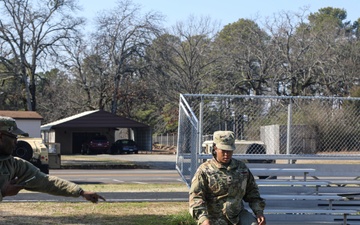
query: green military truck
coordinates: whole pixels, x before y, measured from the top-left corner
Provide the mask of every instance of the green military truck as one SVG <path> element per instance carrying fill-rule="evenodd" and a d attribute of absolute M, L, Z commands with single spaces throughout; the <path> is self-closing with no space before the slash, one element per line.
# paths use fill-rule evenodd
<path fill-rule="evenodd" d="M 21 158 L 30 162 L 37 167 L 44 173 L 48 174 L 49 172 L 49 158 L 48 149 L 41 138 L 23 137 L 19 137 L 17 141 L 16 149 L 13 152 L 13 156 L 15 156 Z"/>
<path fill-rule="evenodd" d="M 262 141 L 246 140 L 235 140 L 235 144 L 236 150 L 235 148 L 234 154 L 267 154 L 266 151 L 266 146 Z M 208 154 L 212 154 L 213 148 L 213 141 L 211 140 L 207 140 L 209 141 L 204 141 L 202 144 L 202 149 L 203 153 Z M 263 159 L 252 159 L 248 160 L 245 160 L 249 163 L 275 163 L 275 160 Z"/>

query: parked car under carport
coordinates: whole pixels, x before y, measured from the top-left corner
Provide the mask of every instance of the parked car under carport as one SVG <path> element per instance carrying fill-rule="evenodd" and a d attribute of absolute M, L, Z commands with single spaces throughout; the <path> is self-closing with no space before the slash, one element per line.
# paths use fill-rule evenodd
<path fill-rule="evenodd" d="M 138 154 L 138 149 L 137 145 L 133 140 L 129 139 L 119 139 L 112 144 L 110 148 L 110 154 L 116 154 L 133 153 Z"/>
<path fill-rule="evenodd" d="M 99 135 L 92 138 L 86 142 L 82 144 L 81 153 L 84 154 L 103 154 L 107 153 L 110 147 L 110 143 L 106 136 L 102 135 Z"/>

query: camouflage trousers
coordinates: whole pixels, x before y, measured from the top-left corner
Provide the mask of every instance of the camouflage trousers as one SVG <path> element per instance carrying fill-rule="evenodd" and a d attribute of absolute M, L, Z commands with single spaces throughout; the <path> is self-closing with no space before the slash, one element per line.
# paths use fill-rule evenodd
<path fill-rule="evenodd" d="M 211 225 L 258 225 L 256 218 L 253 215 L 253 214 L 244 209 L 244 210 L 241 211 L 239 215 L 239 223 L 235 224 L 231 223 L 226 217 L 227 216 L 223 216 L 215 218 L 211 218 Z"/>

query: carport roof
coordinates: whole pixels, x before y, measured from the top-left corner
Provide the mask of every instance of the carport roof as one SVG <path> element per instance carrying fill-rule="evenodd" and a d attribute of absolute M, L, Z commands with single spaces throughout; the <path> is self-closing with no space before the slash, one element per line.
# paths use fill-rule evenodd
<path fill-rule="evenodd" d="M 11 117 L 14 119 L 18 119 L 35 120 L 41 120 L 44 118 L 41 115 L 34 111 L 11 111 L 3 110 L 1 111 L 0 112 L 0 116 L 4 116 Z"/>
<path fill-rule="evenodd" d="M 42 131 L 59 128 L 118 128 L 146 128 L 150 126 L 139 122 L 123 117 L 112 114 L 112 113 L 101 110 L 94 110 L 92 111 L 88 111 L 56 121 L 41 126 Z"/>

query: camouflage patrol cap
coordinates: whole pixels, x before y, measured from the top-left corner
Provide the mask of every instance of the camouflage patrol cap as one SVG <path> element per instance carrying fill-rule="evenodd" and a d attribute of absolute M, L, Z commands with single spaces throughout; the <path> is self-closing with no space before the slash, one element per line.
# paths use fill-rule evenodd
<path fill-rule="evenodd" d="M 235 149 L 235 136 L 234 132 L 230 131 L 215 131 L 213 135 L 213 141 L 219 149 L 223 150 L 234 151 Z"/>
<path fill-rule="evenodd" d="M 0 132 L 3 131 L 5 131 L 14 135 L 22 135 L 26 136 L 27 134 L 27 133 L 18 128 L 16 123 L 14 119 L 10 117 L 0 116 Z"/>

